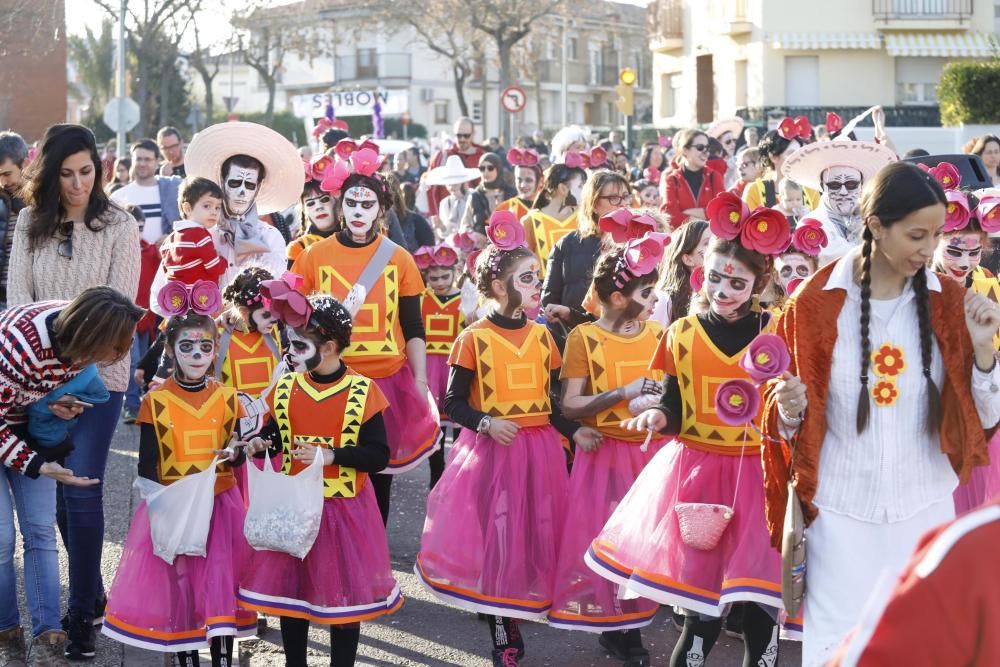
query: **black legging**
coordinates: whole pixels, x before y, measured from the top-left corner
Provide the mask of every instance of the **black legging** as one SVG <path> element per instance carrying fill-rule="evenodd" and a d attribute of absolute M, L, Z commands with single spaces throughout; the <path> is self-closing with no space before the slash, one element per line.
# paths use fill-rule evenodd
<path fill-rule="evenodd" d="M 234 642 L 233 637 L 228 636 L 226 637 L 213 637 L 210 642 L 210 650 L 212 663 L 212 667 L 232 667 L 233 663 L 232 658 Z M 199 667 L 200 663 L 198 650 L 181 652 L 177 653 L 178 663 L 181 667 Z"/>
<path fill-rule="evenodd" d="M 393 475 L 385 474 L 372 474 L 370 477 L 376 497 L 377 502 L 382 518 L 384 527 L 388 523 Z"/>
<path fill-rule="evenodd" d="M 706 663 L 707 657 L 721 633 L 723 621 L 721 618 L 704 619 L 697 615 L 686 616 L 683 628 L 671 658 L 670 667 L 679 667 L 700 666 Z M 764 654 L 768 651 L 774 636 L 775 622 L 767 611 L 755 603 L 744 604 L 743 627 L 745 649 L 743 667 L 756 667 Z M 772 649 L 777 659 L 777 645 Z"/>
<path fill-rule="evenodd" d="M 280 627 L 286 662 L 286 667 L 307 667 L 307 650 L 309 626 L 309 621 L 302 619 L 287 617 L 280 617 Z M 331 654 L 330 663 L 331 667 L 354 667 L 360 636 L 360 623 L 349 625 L 330 625 L 331 643 Z"/>

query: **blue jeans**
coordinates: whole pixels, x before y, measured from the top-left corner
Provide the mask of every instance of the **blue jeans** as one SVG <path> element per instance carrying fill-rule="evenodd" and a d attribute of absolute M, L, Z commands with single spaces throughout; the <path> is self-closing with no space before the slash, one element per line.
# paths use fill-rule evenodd
<path fill-rule="evenodd" d="M 140 401 L 142 393 L 142 387 L 134 381 L 134 376 L 138 363 L 148 350 L 150 345 L 150 337 L 148 333 L 140 333 L 136 332 L 133 336 L 133 340 L 131 350 L 130 373 L 128 389 L 125 395 L 124 407 L 136 413 L 140 406 Z"/>
<path fill-rule="evenodd" d="M 89 618 L 93 616 L 97 597 L 104 592 L 101 570 L 101 563 L 104 533 L 103 484 L 111 440 L 118 424 L 124 396 L 123 392 L 111 392 L 109 402 L 84 410 L 71 434 L 74 449 L 62 463 L 78 476 L 101 479 L 101 483 L 87 487 L 58 485 L 57 504 L 57 520 L 62 539 L 68 553 L 69 567 L 69 609 Z"/>
<path fill-rule="evenodd" d="M 0 631 L 20 625 L 15 568 L 13 559 L 15 548 L 15 507 L 24 549 L 24 576 L 27 602 L 32 621 L 32 629 L 34 637 L 46 631 L 60 629 L 60 587 L 58 558 L 54 524 L 56 512 L 56 481 L 45 477 L 31 479 L 0 465 Z"/>

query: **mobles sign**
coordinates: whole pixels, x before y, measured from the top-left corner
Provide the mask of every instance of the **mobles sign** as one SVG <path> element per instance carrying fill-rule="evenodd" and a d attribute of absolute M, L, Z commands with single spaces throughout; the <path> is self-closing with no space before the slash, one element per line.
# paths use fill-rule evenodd
<path fill-rule="evenodd" d="M 327 105 L 332 104 L 336 117 L 365 116 L 371 115 L 376 101 L 380 104 L 382 114 L 386 116 L 399 115 L 407 111 L 409 104 L 409 92 L 405 90 L 354 90 L 294 96 L 292 100 L 294 114 L 301 118 L 320 118 L 324 116 Z"/>

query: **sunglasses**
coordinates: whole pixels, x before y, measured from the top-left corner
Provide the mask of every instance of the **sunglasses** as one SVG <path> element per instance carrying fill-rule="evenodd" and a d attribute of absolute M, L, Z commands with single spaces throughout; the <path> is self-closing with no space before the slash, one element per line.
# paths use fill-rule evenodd
<path fill-rule="evenodd" d="M 228 188 L 237 189 L 243 187 L 250 191 L 255 191 L 259 185 L 256 182 L 245 179 L 231 179 L 227 181 Z"/>
<path fill-rule="evenodd" d="M 699 151 L 703 153 L 707 153 L 709 149 L 708 144 L 693 144 L 686 147 Z"/>
<path fill-rule="evenodd" d="M 470 133 L 457 133 L 455 138 L 462 139 L 467 139 L 471 138 L 472 134 Z"/>
<path fill-rule="evenodd" d="M 854 191 L 860 186 L 860 182 L 855 180 L 850 180 L 842 182 L 826 182 L 824 185 L 826 190 L 830 192 L 836 192 L 844 189 L 847 191 Z"/>
<path fill-rule="evenodd" d="M 488 171 L 490 172 L 495 171 L 495 167 L 491 165 L 487 164 L 479 166 L 479 170 L 482 172 L 486 172 Z"/>
<path fill-rule="evenodd" d="M 71 260 L 73 256 L 73 248 L 72 237 L 74 225 L 72 221 L 65 221 L 59 225 L 59 232 L 64 238 L 59 243 L 57 247 L 57 254 L 61 257 Z"/>

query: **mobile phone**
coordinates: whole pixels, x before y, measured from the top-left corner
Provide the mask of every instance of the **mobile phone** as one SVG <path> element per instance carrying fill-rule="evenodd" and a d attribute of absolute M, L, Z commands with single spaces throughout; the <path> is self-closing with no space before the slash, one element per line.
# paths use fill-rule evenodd
<path fill-rule="evenodd" d="M 94 404 L 79 400 L 73 397 L 66 397 L 64 396 L 51 401 L 51 404 L 67 407 L 71 407 L 90 408 L 94 407 Z"/>

